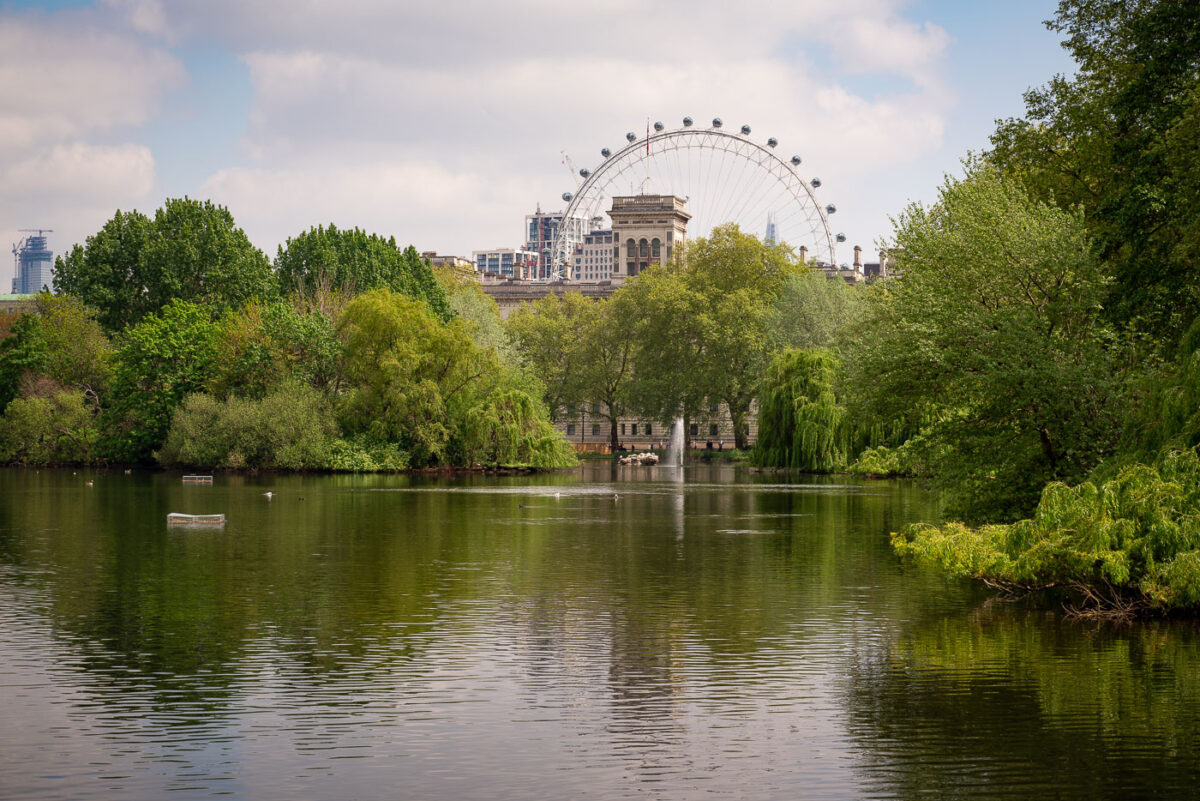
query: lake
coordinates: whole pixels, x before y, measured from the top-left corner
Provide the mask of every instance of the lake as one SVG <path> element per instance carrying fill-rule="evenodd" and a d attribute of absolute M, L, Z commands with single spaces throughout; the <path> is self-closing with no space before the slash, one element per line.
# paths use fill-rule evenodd
<path fill-rule="evenodd" d="M 180 473 L 0 469 L 0 798 L 11 799 L 183 799 L 228 796 L 257 799 L 878 798 L 1067 799 L 1194 798 L 1200 785 L 1200 639 L 1192 623 L 1099 624 L 1066 620 L 1057 611 L 992 600 L 981 588 L 897 560 L 887 534 L 909 521 L 936 519 L 936 498 L 910 483 L 770 476 L 731 466 L 623 468 L 594 462 L 561 473 L 510 477 L 216 475 L 212 486 L 183 485 Z M 166 527 L 171 512 L 227 515 L 221 529 Z"/>

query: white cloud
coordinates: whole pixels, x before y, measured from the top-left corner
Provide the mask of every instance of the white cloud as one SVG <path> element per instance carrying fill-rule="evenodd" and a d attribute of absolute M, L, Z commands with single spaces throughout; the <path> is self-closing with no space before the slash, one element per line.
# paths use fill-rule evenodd
<path fill-rule="evenodd" d="M 184 69 L 172 55 L 129 38 L 99 29 L 90 17 L 76 17 L 50 24 L 45 18 L 31 16 L 0 16 L 0 154 L 12 148 L 29 148 L 44 142 L 125 129 L 145 123 L 156 111 L 165 93 L 185 81 Z"/>
<path fill-rule="evenodd" d="M 461 240 L 464 226 L 486 239 L 475 247 L 508 246 L 520 233 L 521 220 L 511 221 L 507 214 L 515 197 L 522 197 L 529 188 L 518 181 L 475 172 L 451 172 L 433 163 L 382 161 L 349 166 L 337 165 L 299 167 L 279 170 L 235 168 L 218 172 L 202 184 L 199 194 L 229 208 L 238 223 L 257 244 L 273 256 L 276 246 L 313 225 L 333 223 L 341 227 L 359 227 L 386 236 L 395 236 L 400 245 L 414 244 L 421 249 L 452 250 L 452 243 Z"/>

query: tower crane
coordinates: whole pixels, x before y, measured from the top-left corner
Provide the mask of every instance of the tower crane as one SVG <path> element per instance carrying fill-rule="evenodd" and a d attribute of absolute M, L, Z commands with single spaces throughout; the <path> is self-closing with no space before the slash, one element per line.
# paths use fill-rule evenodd
<path fill-rule="evenodd" d="M 565 149 L 561 151 L 563 159 L 563 163 L 568 169 L 575 183 L 576 189 L 578 189 L 582 184 L 582 179 L 573 161 Z"/>

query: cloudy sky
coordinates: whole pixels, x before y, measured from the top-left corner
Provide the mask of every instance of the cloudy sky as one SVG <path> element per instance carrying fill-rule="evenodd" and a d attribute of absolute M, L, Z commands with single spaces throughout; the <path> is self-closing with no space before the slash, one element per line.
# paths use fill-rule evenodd
<path fill-rule="evenodd" d="M 968 150 L 984 148 L 995 119 L 1020 113 L 1022 91 L 1072 67 L 1056 38 L 1041 25 L 1057 5 L 1051 0 L 651 0 L 572 3 L 555 0 L 306 0 L 96 0 L 0 4 L 0 231 L 11 244 L 22 228 L 51 228 L 50 247 L 61 253 L 97 230 L 119 208 L 152 213 L 165 198 L 186 195 L 225 204 L 255 243 L 272 255 L 282 240 L 318 223 L 358 226 L 428 250 L 469 256 L 472 249 L 520 245 L 524 216 L 537 205 L 559 209 L 561 192 L 574 188 L 559 155 L 564 149 L 582 166 L 595 166 L 601 146 L 619 147 L 627 130 L 644 130 L 646 120 L 722 119 L 777 138 L 823 178 L 822 198 L 838 204 L 837 228 L 868 250 L 891 230 L 888 220 L 911 199 L 927 199 Z M 13 263 L 7 258 L 0 270 L 0 291 L 9 289 Z"/>

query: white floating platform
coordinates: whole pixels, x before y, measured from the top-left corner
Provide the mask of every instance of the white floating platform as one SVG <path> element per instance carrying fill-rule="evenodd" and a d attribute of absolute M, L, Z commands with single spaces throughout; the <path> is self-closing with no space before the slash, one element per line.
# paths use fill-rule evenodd
<path fill-rule="evenodd" d="M 170 513 L 167 517 L 168 525 L 197 526 L 212 527 L 225 525 L 225 514 L 196 515 L 177 513 Z"/>
<path fill-rule="evenodd" d="M 185 475 L 181 478 L 184 484 L 207 484 L 211 485 L 213 482 L 213 475 Z"/>

